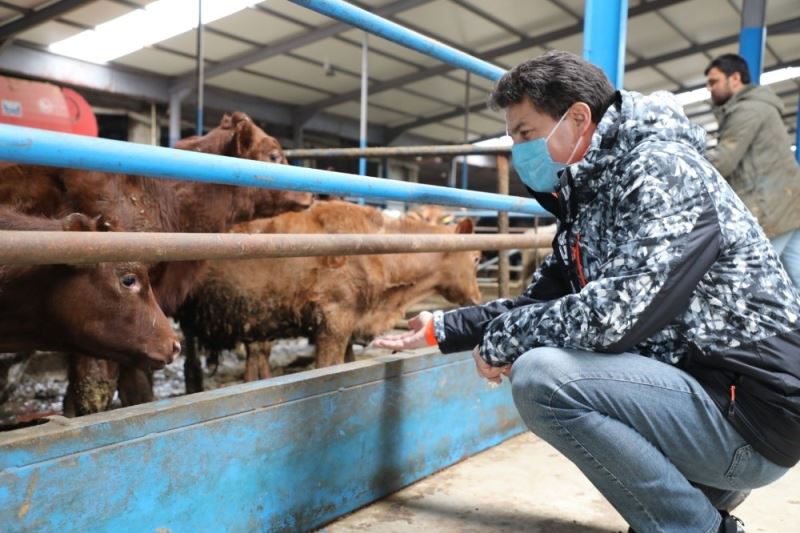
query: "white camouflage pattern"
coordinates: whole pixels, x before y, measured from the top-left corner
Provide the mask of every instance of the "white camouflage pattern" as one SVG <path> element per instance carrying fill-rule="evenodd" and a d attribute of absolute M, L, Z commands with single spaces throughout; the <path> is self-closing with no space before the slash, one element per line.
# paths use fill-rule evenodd
<path fill-rule="evenodd" d="M 688 237 L 709 200 L 716 211 L 721 233 L 721 253 L 693 291 L 688 306 L 663 328 L 628 350 L 675 365 L 688 351 L 691 343 L 701 350 L 721 351 L 797 328 L 800 311 L 797 294 L 756 220 L 704 156 L 705 131 L 689 122 L 672 93 L 660 92 L 648 96 L 622 91 L 621 110 L 612 105 L 599 123 L 586 158 L 564 170 L 557 190 L 567 207 L 556 240 L 562 256 L 571 260 L 561 267 L 575 273 L 574 257 L 569 252 L 580 234 L 580 260 L 586 286 L 555 300 L 514 308 L 491 321 L 485 330 L 480 354 L 494 367 L 508 364 L 533 347 L 550 346 L 602 351 L 619 341 L 648 313 L 659 313 L 648 307 L 670 275 L 674 266 L 690 245 Z M 559 261 L 553 254 L 546 261 Z"/>

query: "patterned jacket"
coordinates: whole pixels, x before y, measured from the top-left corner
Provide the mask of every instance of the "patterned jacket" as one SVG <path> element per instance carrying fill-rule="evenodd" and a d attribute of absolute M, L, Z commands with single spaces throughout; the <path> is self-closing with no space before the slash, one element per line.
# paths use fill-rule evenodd
<path fill-rule="evenodd" d="M 713 166 L 702 155 L 706 138 L 702 129 L 690 123 L 670 92 L 647 95 L 623 91 L 601 119 L 585 159 L 562 170 L 556 196 L 534 194 L 559 220 L 552 254 L 535 274 L 532 283 L 519 298 L 497 300 L 484 305 L 435 314 L 435 329 L 440 348 L 444 353 L 480 347 L 482 357 L 494 367 L 508 364 L 530 349 L 543 345 L 612 353 L 633 352 L 684 368 L 696 378 L 752 446 L 776 464 L 791 466 L 800 459 L 800 300 L 758 223 Z"/>

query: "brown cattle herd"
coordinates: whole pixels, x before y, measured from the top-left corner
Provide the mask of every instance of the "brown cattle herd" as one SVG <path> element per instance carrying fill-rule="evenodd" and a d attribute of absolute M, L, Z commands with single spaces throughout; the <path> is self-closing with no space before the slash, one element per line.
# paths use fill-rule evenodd
<path fill-rule="evenodd" d="M 108 410 L 116 392 L 123 406 L 153 401 L 153 371 L 172 363 L 184 345 L 187 393 L 204 389 L 200 354 L 214 356 L 243 342 L 247 350 L 244 380 L 271 377 L 268 359 L 271 340 L 305 336 L 313 343 L 318 368 L 352 360 L 352 342 L 363 344 L 392 327 L 412 305 L 435 293 L 458 305 L 480 302 L 476 273 L 479 252 L 436 253 L 145 263 L 113 263 L 21 267 L 0 265 L 0 352 L 58 351 L 68 358 L 69 382 L 63 412 L 70 417 Z M 17 165 L 0 168 L 0 230 L 295 233 L 472 233 L 472 221 L 444 225 L 433 216 L 417 213 L 394 219 L 375 209 L 338 200 L 316 202 L 311 194 L 30 165 Z M 236 111 L 205 135 L 180 140 L 175 148 L 283 164 L 287 162 L 279 143 L 244 114 Z M 180 325 L 182 341 L 173 322 Z"/>

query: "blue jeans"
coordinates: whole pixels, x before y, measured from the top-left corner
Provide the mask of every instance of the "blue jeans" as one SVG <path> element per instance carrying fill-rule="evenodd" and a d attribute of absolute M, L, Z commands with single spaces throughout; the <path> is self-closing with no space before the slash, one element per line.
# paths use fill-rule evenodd
<path fill-rule="evenodd" d="M 795 287 L 800 291 L 800 230 L 792 230 L 773 238 L 771 242 L 784 268 L 788 274 Z"/>
<path fill-rule="evenodd" d="M 511 379 L 514 401 L 526 425 L 537 435 L 557 449 L 577 466 L 637 532 L 717 532 L 721 519 L 717 510 L 742 497 L 751 489 L 766 485 L 782 476 L 788 469 L 766 459 L 745 442 L 696 380 L 680 369 L 636 354 L 605 354 L 556 348 L 537 348 L 523 354 L 512 366 Z"/>

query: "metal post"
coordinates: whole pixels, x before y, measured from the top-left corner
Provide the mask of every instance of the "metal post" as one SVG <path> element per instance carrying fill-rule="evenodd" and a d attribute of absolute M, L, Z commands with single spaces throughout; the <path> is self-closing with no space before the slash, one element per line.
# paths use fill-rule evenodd
<path fill-rule="evenodd" d="M 156 104 L 153 102 L 151 102 L 150 116 L 151 122 L 151 127 L 150 144 L 154 146 L 158 146 L 159 132 L 159 127 L 156 112 Z"/>
<path fill-rule="evenodd" d="M 203 135 L 203 129 L 204 85 L 204 29 L 202 19 L 202 0 L 198 0 L 198 16 L 197 39 L 197 98 L 196 121 L 196 134 L 199 136 Z"/>
<path fill-rule="evenodd" d="M 751 84 L 759 86 L 763 65 L 763 60 L 766 37 L 765 15 L 766 5 L 766 0 L 744 0 L 742 12 L 741 27 L 739 45 L 739 53 L 745 60 L 750 71 Z"/>
<path fill-rule="evenodd" d="M 468 143 L 469 131 L 469 123 L 470 111 L 469 107 L 470 89 L 471 73 L 466 71 L 465 90 L 465 100 L 464 107 L 465 111 L 464 120 L 464 140 L 465 144 Z M 462 159 L 462 178 L 461 189 L 468 190 L 468 156 L 464 155 Z"/>
<path fill-rule="evenodd" d="M 510 295 L 510 272 L 509 255 L 507 250 L 498 250 L 498 297 L 507 299 Z M 499 154 L 496 159 L 498 186 L 498 194 L 503 195 L 508 195 L 509 191 L 509 166 L 508 157 Z M 498 234 L 509 234 L 509 213 L 501 210 L 498 214 Z"/>
<path fill-rule="evenodd" d="M 180 92 L 171 93 L 169 99 L 169 146 L 173 147 L 181 137 L 181 103 L 186 94 L 185 90 Z"/>
<path fill-rule="evenodd" d="M 360 148 L 367 148 L 367 117 L 368 109 L 367 105 L 368 93 L 368 33 L 364 31 L 362 43 L 361 85 L 360 120 L 360 135 L 359 144 Z M 366 168 L 367 160 L 363 157 L 359 159 L 359 175 L 366 176 Z"/>
<path fill-rule="evenodd" d="M 587 0 L 585 5 L 584 28 L 584 56 L 587 60 L 601 68 L 608 77 L 614 87 L 620 90 L 623 86 L 627 17 L 628 4 L 627 0 Z"/>
<path fill-rule="evenodd" d="M 457 159 L 456 156 L 451 159 L 451 166 L 449 174 L 448 173 L 447 187 L 452 188 L 456 188 Z"/>

